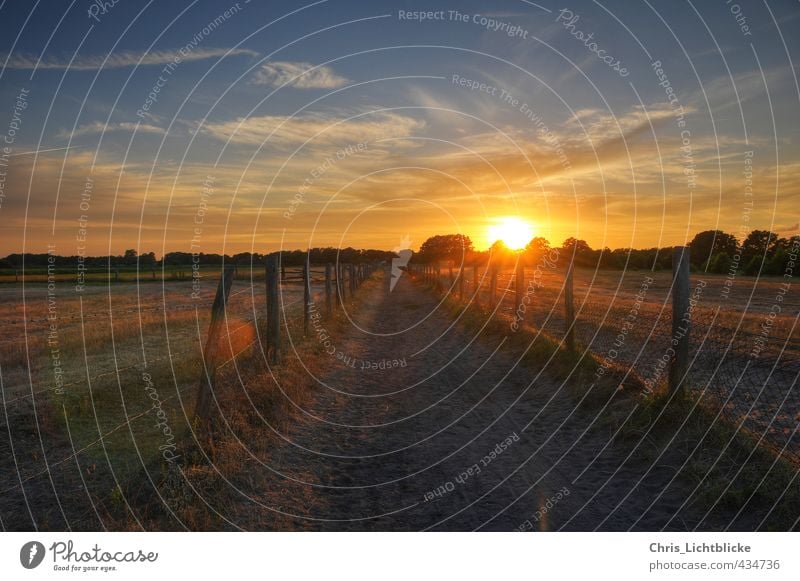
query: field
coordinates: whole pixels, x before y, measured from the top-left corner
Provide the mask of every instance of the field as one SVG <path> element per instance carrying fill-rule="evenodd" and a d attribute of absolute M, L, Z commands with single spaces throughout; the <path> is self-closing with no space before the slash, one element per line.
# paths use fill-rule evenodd
<path fill-rule="evenodd" d="M 695 273 L 691 275 L 692 302 L 690 341 L 691 364 L 687 381 L 691 391 L 708 403 L 719 408 L 722 415 L 779 451 L 800 461 L 800 438 L 796 436 L 800 413 L 800 388 L 796 385 L 800 372 L 800 329 L 796 323 L 800 307 L 800 293 L 788 291 L 783 279 L 774 277 L 740 277 L 728 286 L 726 276 Z M 574 279 L 575 336 L 581 350 L 597 360 L 599 377 L 611 366 L 637 378 L 649 392 L 664 388 L 668 370 L 665 364 L 672 338 L 671 273 L 643 271 L 602 271 L 576 269 Z M 519 314 L 520 322 L 558 341 L 563 341 L 565 334 L 564 274 L 551 266 L 544 265 L 538 268 L 524 268 L 525 303 Z M 465 301 L 478 300 L 510 318 L 515 316 L 515 276 L 513 268 L 498 273 L 496 299 L 490 297 L 489 272 L 482 268 L 476 271 L 467 267 L 464 276 Z M 458 295 L 459 288 L 456 276 L 442 268 L 440 284 L 445 292 Z"/>
<path fill-rule="evenodd" d="M 279 368 L 269 367 L 264 356 L 265 273 L 238 271 L 228 300 L 219 360 L 217 401 L 224 423 L 212 441 L 204 441 L 194 420 L 194 401 L 203 377 L 203 352 L 220 271 L 210 267 L 199 280 L 93 282 L 77 293 L 72 280 L 1 285 L 0 314 L 7 330 L 0 348 L 3 409 L 0 444 L 0 516 L 3 528 L 80 529 L 188 528 L 192 529 L 357 528 L 371 521 L 350 522 L 351 509 L 391 511 L 400 497 L 424 498 L 437 483 L 452 477 L 462 460 L 419 477 L 407 486 L 376 496 L 350 484 L 435 465 L 455 448 L 479 450 L 533 425 L 519 451 L 536 449 L 536 434 L 568 433 L 550 441 L 570 461 L 572 501 L 561 503 L 561 526 L 583 530 L 609 518 L 604 512 L 582 512 L 580 496 L 592 501 L 602 472 L 586 471 L 599 462 L 609 474 L 632 458 L 594 435 L 554 378 L 540 380 L 547 390 L 528 393 L 528 371 L 516 365 L 517 347 L 491 352 L 491 333 L 477 341 L 468 329 L 456 329 L 440 311 L 446 302 L 475 305 L 498 326 L 508 328 L 517 316 L 520 330 L 561 345 L 565 334 L 563 275 L 552 268 L 525 270 L 525 310 L 515 311 L 514 272 L 500 271 L 493 299 L 485 269 L 465 270 L 462 298 L 458 279 L 442 269 L 436 294 L 405 278 L 394 296 L 383 291 L 386 273 L 369 283 L 363 305 L 325 320 L 326 331 L 357 326 L 334 340 L 347 359 L 332 361 L 314 335 L 303 340 L 301 273 L 289 267 L 280 292 L 287 361 Z M 800 303 L 795 293 L 781 294 L 780 280 L 738 279 L 728 294 L 724 277 L 692 275 L 692 289 L 700 288 L 692 311 L 692 362 L 689 379 L 691 396 L 733 428 L 792 461 L 797 461 L 797 381 L 800 342 L 795 322 Z M 612 381 L 638 386 L 637 402 L 664 391 L 667 377 L 657 371 L 671 336 L 670 273 L 600 272 L 577 269 L 574 279 L 578 355 L 596 370 L 593 382 L 578 387 L 585 394 Z M 725 521 L 727 513 L 696 516 L 686 488 L 660 475 L 647 486 L 666 492 L 662 503 L 650 510 L 647 495 L 621 509 L 609 526 L 672 527 L 677 514 L 701 527 Z M 517 511 L 497 516 L 486 505 L 452 521 L 455 528 L 490 525 L 503 531 L 520 525 Z M 629 469 L 649 483 L 649 465 L 635 455 L 634 460 L 606 490 L 602 503 L 626 502 Z M 417 510 L 404 519 L 376 521 L 375 526 L 392 529 L 425 528 L 437 522 L 437 511 Z M 443 434 L 424 449 L 381 462 L 385 447 L 402 451 L 421 434 L 434 429 Z M 512 479 L 497 492 L 512 505 L 530 491 L 526 480 Z M 312 293 L 318 306 L 324 301 L 324 268 L 312 268 Z M 388 431 L 378 439 L 365 427 L 369 420 Z M 539 493 L 547 495 L 565 484 L 551 479 Z M 465 488 L 447 502 L 472 503 Z M 421 327 L 413 333 L 400 333 L 408 319 Z M 534 465 L 547 474 L 552 464 L 540 459 Z M 420 410 L 433 410 L 437 419 L 424 420 Z M 673 449 L 662 461 L 682 462 Z M 772 316 L 776 296 L 782 296 L 780 312 Z M 319 490 L 328 481 L 343 490 Z M 537 365 L 548 370 L 553 353 Z M 364 376 L 364 362 L 379 375 Z M 405 394 L 405 384 L 426 386 Z M 367 455 L 356 462 L 345 451 Z M 473 418 L 467 414 L 479 404 L 482 411 Z M 366 332 L 374 328 L 385 332 L 377 338 Z M 465 351 L 472 344 L 465 361 L 453 364 Z M 316 383 L 336 389 L 316 391 Z M 508 455 L 508 471 L 518 471 Z M 307 452 L 320 446 L 326 454 Z"/>
<path fill-rule="evenodd" d="M 87 268 L 84 275 L 84 279 L 87 284 L 106 284 L 110 282 L 164 282 L 190 279 L 192 275 L 192 266 L 185 266 L 172 265 L 150 269 L 138 269 L 134 266 L 125 266 L 106 268 Z M 0 283 L 48 283 L 49 273 L 54 281 L 66 283 L 76 281 L 76 268 L 55 268 L 50 274 L 46 267 L 26 267 L 24 271 L 5 268 L 0 269 Z M 202 265 L 202 271 L 207 277 L 221 272 L 221 266 L 215 265 Z"/>
<path fill-rule="evenodd" d="M 135 282 L 92 283 L 76 293 L 73 277 L 50 284 L 36 283 L 0 285 L 0 314 L 5 331 L 0 347 L 3 412 L 0 443 L 0 491 L 0 515 L 6 527 L 30 520 L 18 510 L 27 504 L 42 527 L 60 528 L 67 522 L 82 523 L 97 510 L 92 499 L 110 496 L 125 504 L 119 488 L 156 466 L 156 473 L 170 469 L 169 457 L 178 454 L 176 442 L 193 437 L 192 417 L 197 388 L 203 376 L 203 352 L 220 271 L 213 267 L 203 270 L 200 279 L 139 284 Z M 264 273 L 239 270 L 226 309 L 219 370 L 225 382 L 232 385 L 263 363 Z M 302 316 L 300 270 L 288 267 L 281 294 L 286 329 L 296 329 Z M 76 493 L 79 507 L 63 507 L 58 497 L 66 490 Z M 313 268 L 312 291 L 316 297 L 321 290 L 323 271 Z"/>

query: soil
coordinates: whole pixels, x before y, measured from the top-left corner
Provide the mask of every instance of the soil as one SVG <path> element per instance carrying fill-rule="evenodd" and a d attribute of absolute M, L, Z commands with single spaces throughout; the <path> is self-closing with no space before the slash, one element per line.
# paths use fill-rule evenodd
<path fill-rule="evenodd" d="M 282 441 L 247 467 L 247 482 L 227 519 L 237 528 L 248 530 L 292 529 L 331 530 L 691 530 L 698 522 L 686 499 L 689 490 L 679 478 L 670 483 L 679 462 L 667 455 L 656 465 L 641 456 L 642 447 L 612 441 L 609 433 L 593 427 L 594 415 L 577 407 L 574 393 L 544 370 L 517 363 L 522 351 L 498 334 L 473 333 L 438 306 L 438 297 L 404 276 L 391 293 L 375 280 L 364 285 L 359 306 L 346 333 L 329 336 L 323 328 L 319 346 L 331 353 L 321 373 L 309 384 L 311 404 L 292 422 Z"/>

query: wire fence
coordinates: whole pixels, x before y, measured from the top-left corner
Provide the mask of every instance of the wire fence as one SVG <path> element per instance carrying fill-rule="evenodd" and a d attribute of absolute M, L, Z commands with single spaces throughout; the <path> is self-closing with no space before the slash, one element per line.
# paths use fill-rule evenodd
<path fill-rule="evenodd" d="M 267 351 L 267 313 L 274 311 L 279 334 L 301 332 L 315 304 L 324 304 L 329 314 L 339 301 L 344 301 L 372 273 L 373 265 L 308 265 L 281 267 L 273 284 L 275 299 L 270 312 L 269 286 L 265 277 L 241 279 L 232 269 L 223 270 L 218 280 L 206 280 L 203 289 L 190 300 L 185 290 L 172 288 L 158 296 L 156 305 L 146 300 L 131 307 L 129 295 L 120 301 L 111 293 L 106 303 L 60 300 L 58 317 L 44 317 L 29 304 L 7 322 L 12 326 L 6 342 L 23 347 L 26 354 L 22 376 L 29 381 L 15 384 L 7 381 L 9 367 L 0 360 L 0 375 L 3 430 L 13 451 L 14 430 L 29 431 L 34 422 L 30 416 L 34 402 L 39 410 L 66 405 L 55 395 L 77 396 L 98 394 L 116 384 L 127 394 L 136 393 L 140 397 L 132 397 L 115 410 L 98 410 L 92 405 L 93 413 L 106 415 L 102 422 L 97 417 L 95 435 L 54 459 L 43 458 L 44 466 L 28 461 L 29 450 L 19 450 L 26 458 L 13 458 L 14 474 L 6 470 L 6 476 L 15 483 L 0 490 L 0 497 L 15 490 L 22 491 L 29 482 L 42 477 L 52 478 L 52 469 L 69 467 L 71 461 L 99 446 L 105 446 L 111 436 L 157 413 L 166 406 L 179 403 L 183 408 L 209 387 L 216 388 L 221 374 L 240 358 Z M 191 370 L 190 377 L 182 382 L 175 376 L 174 390 L 165 390 L 156 407 L 141 394 L 141 373 L 155 373 L 186 365 Z M 55 382 L 50 357 L 45 336 L 55 328 L 60 332 L 60 349 L 65 349 L 69 333 L 82 337 L 69 354 L 61 353 L 64 365 L 71 364 L 74 380 Z M 116 328 L 138 331 L 134 334 L 142 343 L 139 353 L 127 343 L 114 344 Z M 112 366 L 104 369 L 89 363 L 89 352 Z M 114 415 L 123 415 L 123 421 L 101 429 Z M 86 347 L 87 335 L 97 339 L 91 349 Z M 145 355 L 144 343 L 157 355 Z M 215 345 L 213 360 L 209 360 L 210 344 Z M 131 291 L 116 285 L 114 293 Z M 44 364 L 34 370 L 35 361 L 44 359 Z M 67 416 L 65 408 L 51 411 Z M 230 276 L 227 286 L 224 279 L 227 271 Z M 215 293 L 208 286 L 217 285 Z"/>
<path fill-rule="evenodd" d="M 568 268 L 554 263 L 492 269 L 484 265 L 450 269 L 450 265 L 417 265 L 417 275 L 457 299 L 482 304 L 515 324 L 540 333 L 569 348 L 567 337 L 571 329 L 576 349 L 589 351 L 597 363 L 597 378 L 614 368 L 636 377 L 647 393 L 676 387 L 670 382 L 678 382 L 733 426 L 795 462 L 800 462 L 800 387 L 797 382 L 800 375 L 800 299 L 784 278 L 746 279 L 693 273 L 679 284 L 670 272 L 574 270 L 572 286 L 567 279 Z M 675 365 L 676 343 L 685 342 L 687 353 L 685 372 L 676 380 L 670 377 Z M 688 307 L 674 319 L 673 306 L 677 285 L 683 285 Z M 570 290 L 572 310 L 568 309 Z"/>

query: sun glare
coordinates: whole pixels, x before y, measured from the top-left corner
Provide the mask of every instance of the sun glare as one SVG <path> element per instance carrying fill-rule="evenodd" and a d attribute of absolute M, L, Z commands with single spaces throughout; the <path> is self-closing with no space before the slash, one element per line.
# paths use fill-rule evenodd
<path fill-rule="evenodd" d="M 507 217 L 498 220 L 493 224 L 488 227 L 488 241 L 490 245 L 499 240 L 505 244 L 510 250 L 519 250 L 525 247 L 534 235 L 534 229 L 531 224 L 515 217 Z"/>

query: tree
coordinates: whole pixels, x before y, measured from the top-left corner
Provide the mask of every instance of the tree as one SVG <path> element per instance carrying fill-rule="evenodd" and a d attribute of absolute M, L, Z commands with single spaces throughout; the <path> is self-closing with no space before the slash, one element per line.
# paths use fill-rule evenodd
<path fill-rule="evenodd" d="M 709 262 L 707 269 L 709 272 L 717 274 L 724 274 L 729 272 L 732 262 L 732 258 L 725 253 L 716 253 Z"/>
<path fill-rule="evenodd" d="M 136 265 L 137 261 L 137 253 L 135 249 L 129 249 L 125 251 L 124 255 L 122 258 L 122 264 L 130 266 L 131 265 Z"/>
<path fill-rule="evenodd" d="M 153 268 L 156 264 L 156 257 L 154 252 L 145 253 L 139 256 L 139 266 L 142 268 L 149 267 Z"/>
<path fill-rule="evenodd" d="M 717 254 L 724 253 L 730 257 L 732 257 L 736 254 L 738 246 L 738 241 L 734 236 L 719 230 L 708 230 L 699 233 L 694 237 L 690 244 L 691 254 L 691 262 L 696 265 L 707 267 L 712 257 Z"/>
<path fill-rule="evenodd" d="M 591 263 L 593 258 L 593 251 L 586 241 L 569 237 L 562 243 L 561 254 L 562 259 L 568 262 L 573 261 L 577 264 L 581 264 L 586 265 Z"/>
<path fill-rule="evenodd" d="M 745 265 L 745 274 L 751 275 L 756 274 L 760 271 L 762 262 L 765 265 L 769 263 L 770 257 L 775 251 L 779 242 L 778 234 L 765 230 L 753 230 L 742 243 L 741 248 L 741 263 Z"/>
<path fill-rule="evenodd" d="M 511 264 L 515 261 L 514 253 L 500 240 L 496 240 L 491 246 L 488 251 L 488 261 L 494 266 L 498 268 L 502 268 Z"/>
<path fill-rule="evenodd" d="M 452 260 L 461 260 L 473 251 L 473 244 L 471 240 L 468 236 L 461 234 L 450 234 L 448 235 L 439 235 L 428 238 L 420 247 L 419 258 L 423 261 Z"/>
<path fill-rule="evenodd" d="M 550 248 L 550 243 L 545 237 L 534 237 L 527 245 L 524 252 L 533 259 L 535 259 L 549 252 Z"/>
<path fill-rule="evenodd" d="M 787 254 L 783 247 L 778 247 L 769 260 L 769 262 L 765 264 L 765 269 L 764 274 L 773 275 L 782 275 L 785 271 L 785 265 L 787 261 Z"/>

